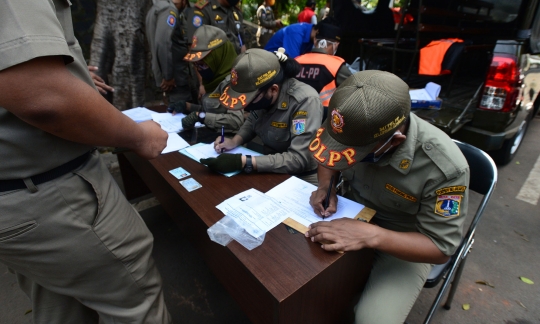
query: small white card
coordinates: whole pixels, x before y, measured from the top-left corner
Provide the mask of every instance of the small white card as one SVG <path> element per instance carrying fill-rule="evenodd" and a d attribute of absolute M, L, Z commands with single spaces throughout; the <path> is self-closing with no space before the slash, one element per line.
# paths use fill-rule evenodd
<path fill-rule="evenodd" d="M 192 178 L 188 178 L 190 179 L 182 180 L 181 179 L 180 184 L 189 192 L 190 192 L 202 187 L 202 185 Z"/>
<path fill-rule="evenodd" d="M 186 170 L 181 167 L 179 167 L 177 168 L 169 171 L 169 172 L 178 179 L 181 179 L 190 176 L 190 173 L 186 171 Z"/>

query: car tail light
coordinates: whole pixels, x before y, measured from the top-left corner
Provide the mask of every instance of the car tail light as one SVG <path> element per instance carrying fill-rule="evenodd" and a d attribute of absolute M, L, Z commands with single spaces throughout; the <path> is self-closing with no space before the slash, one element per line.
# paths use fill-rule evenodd
<path fill-rule="evenodd" d="M 516 106 L 516 102 L 519 91 L 520 82 L 518 66 L 516 61 L 516 57 L 508 54 L 498 54 L 496 53 L 493 58 L 486 79 L 485 85 L 483 90 L 483 94 L 480 100 L 479 108 L 487 110 L 494 110 L 502 112 L 511 112 Z"/>

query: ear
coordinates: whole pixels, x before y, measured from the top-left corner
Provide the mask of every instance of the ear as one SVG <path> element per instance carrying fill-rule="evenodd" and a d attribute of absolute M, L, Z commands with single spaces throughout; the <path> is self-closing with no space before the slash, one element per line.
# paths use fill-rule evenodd
<path fill-rule="evenodd" d="M 399 135 L 395 135 L 392 139 L 391 142 L 390 142 L 393 147 L 395 147 L 401 144 L 406 140 L 407 136 L 404 134 L 397 134 Z"/>

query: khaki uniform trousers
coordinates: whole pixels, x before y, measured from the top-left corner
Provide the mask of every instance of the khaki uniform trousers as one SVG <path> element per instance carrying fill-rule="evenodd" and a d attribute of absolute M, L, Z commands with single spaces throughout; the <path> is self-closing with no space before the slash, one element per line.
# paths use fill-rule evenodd
<path fill-rule="evenodd" d="M 153 238 L 140 216 L 124 197 L 96 151 L 88 160 L 76 170 L 51 181 L 30 188 L 0 193 L 0 261 L 17 274 L 18 283 L 32 301 L 32 314 L 34 323 L 98 323 L 98 316 L 101 323 L 171 323 L 164 301 L 161 278 L 151 256 Z"/>
<path fill-rule="evenodd" d="M 355 324 L 403 324 L 416 300 L 432 268 L 432 264 L 410 262 L 404 261 L 385 253 L 379 251 L 375 251 L 374 264 L 367 282 L 359 301 L 355 307 Z"/>

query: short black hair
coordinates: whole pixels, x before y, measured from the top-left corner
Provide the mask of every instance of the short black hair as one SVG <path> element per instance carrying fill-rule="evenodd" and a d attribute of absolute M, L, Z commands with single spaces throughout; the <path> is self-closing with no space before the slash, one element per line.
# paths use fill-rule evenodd
<path fill-rule="evenodd" d="M 306 7 L 310 7 L 316 4 L 317 3 L 313 0 L 307 0 L 306 3 Z"/>

